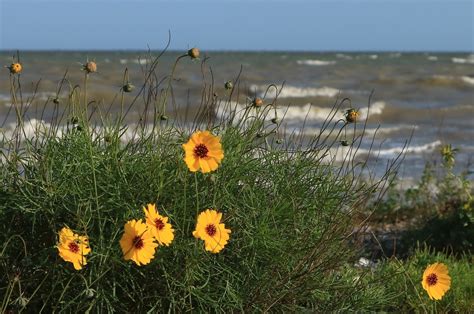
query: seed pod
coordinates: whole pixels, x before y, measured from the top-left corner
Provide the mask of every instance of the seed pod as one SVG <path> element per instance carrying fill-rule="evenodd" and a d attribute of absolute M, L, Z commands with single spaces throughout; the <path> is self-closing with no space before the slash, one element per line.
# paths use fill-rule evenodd
<path fill-rule="evenodd" d="M 282 144 L 283 143 L 283 139 L 277 139 L 276 142 L 278 144 Z"/>
<path fill-rule="evenodd" d="M 271 119 L 271 122 L 275 124 L 278 124 L 279 120 L 277 117 L 275 117 Z"/>
<path fill-rule="evenodd" d="M 161 115 L 160 118 L 163 122 L 164 121 L 168 120 L 168 116 L 165 115 Z"/>
<path fill-rule="evenodd" d="M 53 100 L 53 103 L 57 105 L 60 103 L 59 100 L 58 96 L 57 98 L 56 96 Z"/>
<path fill-rule="evenodd" d="M 88 298 L 93 298 L 95 295 L 95 290 L 90 288 L 89 288 L 85 290 L 85 296 Z"/>
<path fill-rule="evenodd" d="M 347 140 L 341 140 L 340 143 L 342 146 L 349 146 L 349 144 Z"/>
<path fill-rule="evenodd" d="M 193 59 L 199 58 L 200 52 L 198 48 L 195 47 L 188 50 L 188 56 L 189 56 Z"/>
<path fill-rule="evenodd" d="M 84 70 L 88 73 L 93 73 L 97 71 L 97 65 L 96 63 L 92 61 L 88 61 L 87 63 L 83 65 L 83 70 Z"/>
<path fill-rule="evenodd" d="M 261 107 L 263 104 L 263 100 L 261 98 L 257 97 L 255 98 L 254 98 L 252 102 L 252 106 L 257 107 Z"/>
<path fill-rule="evenodd" d="M 233 88 L 233 83 L 230 81 L 226 81 L 224 85 L 225 89 L 230 90 Z"/>
<path fill-rule="evenodd" d="M 13 63 L 7 68 L 9 69 L 11 74 L 17 74 L 21 72 L 22 70 L 22 66 L 21 64 L 17 62 L 18 63 Z"/>
<path fill-rule="evenodd" d="M 135 86 L 131 84 L 128 81 L 122 88 L 124 92 L 129 93 L 133 91 L 135 87 Z"/>
<path fill-rule="evenodd" d="M 358 117 L 359 117 L 359 112 L 354 109 L 351 108 L 346 111 L 345 117 L 347 122 L 350 123 L 356 122 Z"/>

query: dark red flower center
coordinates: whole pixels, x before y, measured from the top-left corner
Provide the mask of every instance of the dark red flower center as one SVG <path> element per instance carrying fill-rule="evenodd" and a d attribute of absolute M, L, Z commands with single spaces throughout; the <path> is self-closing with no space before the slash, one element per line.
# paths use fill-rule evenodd
<path fill-rule="evenodd" d="M 206 233 L 210 236 L 212 237 L 213 236 L 216 234 L 217 230 L 214 224 L 208 224 L 205 229 Z"/>
<path fill-rule="evenodd" d="M 139 236 L 135 236 L 135 238 L 133 240 L 133 244 L 136 249 L 140 249 L 143 248 L 144 244 L 142 238 Z"/>
<path fill-rule="evenodd" d="M 70 242 L 68 248 L 69 246 L 69 250 L 74 253 L 78 253 L 79 251 L 79 245 L 75 242 Z"/>
<path fill-rule="evenodd" d="M 195 146 L 194 150 L 194 154 L 196 157 L 203 158 L 207 157 L 207 155 L 209 151 L 207 147 L 203 144 L 198 144 L 200 145 Z"/>
<path fill-rule="evenodd" d="M 156 227 L 158 230 L 162 230 L 165 226 L 164 222 L 161 219 L 157 218 L 154 222 Z"/>
<path fill-rule="evenodd" d="M 438 280 L 437 275 L 435 273 L 431 273 L 431 274 L 427 276 L 426 281 L 426 283 L 430 286 L 432 286 L 436 284 Z"/>

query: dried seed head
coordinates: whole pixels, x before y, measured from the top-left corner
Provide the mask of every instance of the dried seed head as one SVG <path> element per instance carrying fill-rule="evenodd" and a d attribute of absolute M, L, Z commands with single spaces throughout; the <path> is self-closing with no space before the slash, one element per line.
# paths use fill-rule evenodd
<path fill-rule="evenodd" d="M 188 56 L 189 56 L 193 59 L 199 58 L 200 52 L 198 48 L 195 47 L 188 50 Z"/>
<path fill-rule="evenodd" d="M 129 93 L 133 91 L 135 87 L 135 86 L 127 82 L 122 88 L 124 92 Z"/>
<path fill-rule="evenodd" d="M 21 64 L 17 62 L 18 63 L 13 63 L 7 68 L 9 69 L 11 74 L 17 74 L 21 72 L 22 70 L 22 66 Z"/>
<path fill-rule="evenodd" d="M 359 117 L 359 112 L 356 110 L 351 108 L 347 110 L 345 115 L 346 119 L 347 122 L 350 123 L 356 122 L 358 117 Z"/>
<path fill-rule="evenodd" d="M 275 117 L 271 119 L 271 122 L 275 124 L 278 124 L 279 120 L 277 117 Z"/>
<path fill-rule="evenodd" d="M 257 107 L 261 107 L 263 104 L 263 100 L 261 98 L 257 97 L 255 98 L 254 98 L 252 102 L 252 106 Z"/>
<path fill-rule="evenodd" d="M 276 142 L 278 144 L 282 144 L 283 143 L 283 139 L 277 139 Z"/>
<path fill-rule="evenodd" d="M 340 143 L 342 146 L 349 146 L 349 144 L 347 140 L 341 140 Z"/>
<path fill-rule="evenodd" d="M 230 81 L 226 81 L 224 85 L 225 89 L 230 90 L 233 88 L 233 83 Z"/>
<path fill-rule="evenodd" d="M 59 99 L 60 98 L 56 97 L 53 99 L 53 103 L 57 105 L 58 104 L 60 103 Z"/>
<path fill-rule="evenodd" d="M 165 115 L 161 115 L 160 118 L 163 122 L 164 121 L 168 120 L 168 116 Z"/>
<path fill-rule="evenodd" d="M 83 70 L 84 70 L 88 73 L 93 73 L 97 71 L 97 65 L 96 63 L 92 61 L 88 61 L 87 63 L 83 65 Z"/>

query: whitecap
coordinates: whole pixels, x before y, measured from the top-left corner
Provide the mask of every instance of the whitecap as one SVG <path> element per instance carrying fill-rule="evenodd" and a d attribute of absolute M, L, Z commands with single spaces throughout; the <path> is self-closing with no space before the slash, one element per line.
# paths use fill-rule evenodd
<path fill-rule="evenodd" d="M 352 56 L 340 53 L 339 53 L 335 55 L 337 56 L 335 57 L 342 59 L 348 60 L 352 60 L 353 58 Z"/>
<path fill-rule="evenodd" d="M 464 76 L 462 76 L 461 79 L 464 83 L 466 83 L 470 85 L 474 85 L 474 77 Z"/>
<path fill-rule="evenodd" d="M 340 110 L 336 111 L 332 108 L 315 106 L 309 103 L 302 106 L 285 106 L 287 107 L 278 106 L 270 109 L 271 114 L 267 116 L 268 121 L 274 117 L 274 113 L 276 110 L 276 115 L 286 123 L 293 123 L 300 124 L 304 121 L 323 121 L 333 116 L 333 121 L 344 120 L 345 110 Z M 226 103 L 223 102 L 218 106 L 216 114 L 221 119 L 227 119 L 234 116 L 234 120 L 238 121 L 244 118 L 245 115 L 253 112 L 254 108 L 249 105 L 234 102 Z M 360 114 L 359 119 L 364 120 L 371 116 L 381 114 L 386 105 L 383 101 L 372 103 L 371 108 L 365 107 L 359 109 Z"/>
<path fill-rule="evenodd" d="M 323 66 L 332 65 L 336 64 L 336 61 L 332 60 L 297 60 L 297 64 L 302 65 L 319 66 Z"/>
<path fill-rule="evenodd" d="M 395 157 L 401 153 L 412 154 L 417 154 L 433 152 L 435 149 L 441 145 L 441 140 L 437 140 L 430 143 L 414 146 L 410 146 L 406 147 L 402 146 L 399 146 L 387 149 L 373 150 L 369 153 L 374 156 L 391 157 Z M 359 152 L 361 154 L 368 154 L 370 150 L 360 149 Z"/>
<path fill-rule="evenodd" d="M 140 65 L 144 65 L 147 64 L 147 59 L 137 59 L 133 61 L 135 63 Z"/>
<path fill-rule="evenodd" d="M 452 62 L 454 63 L 463 64 L 474 64 L 474 55 L 470 55 L 466 58 L 460 58 L 456 57 L 452 58 Z"/>
<path fill-rule="evenodd" d="M 438 57 L 436 56 L 429 56 L 428 55 L 427 60 L 432 61 L 437 61 L 438 59 Z"/>
<path fill-rule="evenodd" d="M 283 86 L 283 88 L 279 90 L 280 92 L 278 96 L 280 98 L 293 98 L 316 97 L 334 97 L 338 95 L 341 91 L 337 89 L 330 87 L 322 87 L 318 88 L 308 87 Z M 266 90 L 268 90 L 266 97 L 275 98 L 277 93 L 274 87 L 268 89 L 268 85 L 251 85 L 250 89 L 259 94 L 260 97 L 263 97 Z"/>

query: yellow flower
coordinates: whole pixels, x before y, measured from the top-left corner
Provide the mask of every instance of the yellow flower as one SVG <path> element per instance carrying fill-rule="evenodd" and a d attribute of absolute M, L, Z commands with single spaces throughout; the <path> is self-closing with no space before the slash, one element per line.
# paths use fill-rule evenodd
<path fill-rule="evenodd" d="M 205 249 L 213 253 L 217 253 L 222 250 L 227 243 L 229 239 L 229 235 L 232 231 L 228 229 L 225 229 L 225 225 L 220 222 L 223 214 L 213 210 L 208 209 L 205 211 L 200 213 L 198 217 L 195 231 L 193 231 L 193 237 L 204 240 L 205 244 Z"/>
<path fill-rule="evenodd" d="M 11 74 L 16 74 L 21 72 L 22 70 L 22 65 L 20 63 L 16 62 L 17 63 L 13 63 L 7 68 L 9 69 Z"/>
<path fill-rule="evenodd" d="M 219 138 L 213 135 L 208 131 L 196 131 L 191 137 L 189 141 L 185 144 L 183 144 L 183 148 L 185 151 L 185 157 L 184 159 L 190 171 L 195 172 L 200 170 L 204 173 L 207 173 L 216 170 L 224 156 L 221 144 Z"/>
<path fill-rule="evenodd" d="M 146 208 L 143 208 L 146 218 L 146 223 L 150 231 L 160 245 L 164 245 L 168 246 L 173 241 L 174 237 L 174 230 L 171 225 L 168 221 L 168 217 L 165 217 L 158 214 L 155 204 L 148 204 Z"/>
<path fill-rule="evenodd" d="M 448 274 L 448 269 L 446 265 L 442 263 L 435 263 L 428 266 L 425 270 L 423 275 L 422 284 L 423 287 L 427 292 L 430 298 L 431 299 L 440 300 L 444 295 L 450 288 L 451 282 L 451 278 Z"/>
<path fill-rule="evenodd" d="M 57 243 L 57 247 L 59 252 L 60 257 L 65 261 L 73 263 L 75 269 L 78 270 L 82 269 L 83 266 L 87 264 L 86 260 L 85 255 L 89 254 L 91 250 L 89 246 L 87 236 L 81 236 L 74 234 L 72 230 L 64 226 L 59 233 L 59 243 Z"/>
<path fill-rule="evenodd" d="M 126 223 L 124 227 L 125 231 L 120 241 L 120 244 L 125 260 L 132 260 L 138 265 L 142 264 L 144 265 L 149 263 L 154 256 L 156 247 L 159 245 L 154 242 L 154 237 L 148 229 L 146 224 L 139 220 L 131 220 Z"/>

